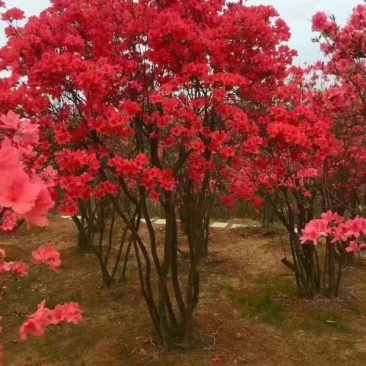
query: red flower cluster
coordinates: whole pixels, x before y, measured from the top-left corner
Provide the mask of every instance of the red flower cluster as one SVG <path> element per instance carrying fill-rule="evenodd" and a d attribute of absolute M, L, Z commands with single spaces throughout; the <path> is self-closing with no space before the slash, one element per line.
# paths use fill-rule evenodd
<path fill-rule="evenodd" d="M 61 305 L 57 305 L 53 310 L 45 307 L 45 300 L 38 306 L 38 310 L 33 314 L 29 316 L 27 320 L 22 325 L 20 329 L 20 336 L 22 340 L 27 340 L 28 335 L 31 334 L 37 337 L 40 337 L 44 335 L 44 329 L 51 325 L 58 325 L 65 322 L 70 323 L 77 324 L 81 321 L 82 317 L 82 313 L 77 303 L 70 303 Z"/>
<path fill-rule="evenodd" d="M 60 254 L 55 248 L 50 245 L 46 245 L 40 247 L 35 251 L 32 252 L 32 256 L 35 264 L 37 265 L 41 264 L 45 264 L 49 266 L 51 270 L 56 270 L 61 264 Z"/>
<path fill-rule="evenodd" d="M 46 226 L 49 222 L 45 216 L 54 205 L 49 192 L 49 187 L 53 185 L 52 181 L 45 182 L 41 177 L 27 167 L 27 163 L 34 155 L 32 147 L 38 142 L 38 126 L 27 121 L 20 121 L 19 116 L 10 111 L 7 115 L 1 115 L 0 120 L 0 210 L 2 221 L 2 230 L 10 230 L 15 226 L 16 222 L 19 218 L 25 219 L 29 223 L 35 224 L 39 226 Z"/>
<path fill-rule="evenodd" d="M 330 237 L 332 243 L 342 243 L 346 245 L 346 252 L 356 252 L 360 250 L 366 250 L 366 245 L 364 241 L 366 233 L 366 219 L 361 217 L 357 217 L 353 219 L 346 220 L 341 216 L 335 213 L 329 211 L 322 214 L 320 219 L 315 219 L 309 222 L 302 231 L 301 240 L 300 238 L 302 244 L 312 243 L 312 244 L 317 245 L 318 241 L 321 237 Z"/>

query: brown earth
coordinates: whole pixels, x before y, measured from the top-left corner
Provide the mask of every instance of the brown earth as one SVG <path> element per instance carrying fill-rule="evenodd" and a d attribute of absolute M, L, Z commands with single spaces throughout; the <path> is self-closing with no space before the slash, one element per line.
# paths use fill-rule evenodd
<path fill-rule="evenodd" d="M 266 230 L 260 228 L 226 229 L 212 229 L 209 257 L 202 263 L 202 285 L 199 305 L 195 315 L 197 339 L 197 347 L 184 351 L 166 352 L 159 344 L 154 333 L 143 301 L 140 296 L 138 280 L 131 260 L 127 282 L 115 285 L 110 291 L 103 288 L 98 264 L 93 254 L 81 254 L 76 251 L 76 230 L 71 220 L 54 218 L 49 228 L 26 231 L 23 227 L 16 237 L 0 236 L 0 246 L 6 249 L 10 260 L 30 260 L 30 251 L 47 242 L 52 242 L 61 252 L 63 261 L 62 268 L 55 273 L 43 267 L 32 266 L 28 277 L 0 283 L 0 310 L 4 331 L 0 338 L 0 342 L 5 348 L 5 366 L 29 366 L 47 363 L 53 366 L 156 366 L 215 365 L 288 366 L 292 365 L 347 366 L 366 365 L 366 290 L 364 284 L 366 261 L 361 258 L 358 264 L 345 269 L 343 291 L 339 299 L 331 300 L 320 297 L 311 300 L 300 298 L 296 295 L 293 274 L 279 262 L 284 255 L 280 239 L 272 229 Z M 84 319 L 80 325 L 65 325 L 47 330 L 43 338 L 30 337 L 28 342 L 19 341 L 19 326 L 28 314 L 33 313 L 44 298 L 50 308 L 60 302 L 78 301 L 84 312 Z M 282 242 L 287 238 L 282 233 Z"/>

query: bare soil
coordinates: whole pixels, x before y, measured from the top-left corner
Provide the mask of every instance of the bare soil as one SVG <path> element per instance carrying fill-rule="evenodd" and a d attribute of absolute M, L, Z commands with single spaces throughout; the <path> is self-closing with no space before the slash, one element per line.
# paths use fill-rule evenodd
<path fill-rule="evenodd" d="M 40 245 L 51 242 L 62 252 L 63 266 L 55 273 L 44 267 L 32 266 L 28 277 L 0 283 L 1 289 L 0 310 L 4 331 L 0 338 L 0 342 L 5 348 L 5 366 L 29 366 L 47 364 L 54 366 L 126 366 L 215 365 L 288 366 L 292 365 L 353 366 L 366 365 L 366 295 L 365 280 L 366 260 L 362 258 L 356 264 L 345 269 L 343 291 L 339 299 L 331 300 L 320 297 L 313 299 L 299 298 L 296 293 L 293 275 L 280 261 L 284 255 L 281 240 L 277 234 L 280 230 L 265 230 L 257 227 L 236 229 L 212 229 L 209 257 L 203 261 L 201 268 L 202 285 L 199 305 L 195 314 L 197 341 L 196 348 L 166 352 L 160 345 L 153 330 L 145 305 L 140 294 L 138 280 L 132 262 L 129 268 L 127 282 L 118 283 L 108 290 L 104 288 L 97 260 L 93 254 L 84 254 L 76 252 L 76 232 L 73 221 L 55 217 L 48 229 L 33 228 L 29 232 L 23 227 L 16 237 L 1 235 L 0 246 L 7 250 L 9 259 L 30 261 L 30 252 Z M 84 318 L 80 325 L 65 325 L 47 330 L 43 338 L 31 337 L 26 343 L 19 340 L 19 327 L 28 314 L 33 313 L 44 298 L 50 308 L 61 302 L 78 301 L 83 310 Z M 286 243 L 286 236 L 282 233 L 282 241 Z"/>

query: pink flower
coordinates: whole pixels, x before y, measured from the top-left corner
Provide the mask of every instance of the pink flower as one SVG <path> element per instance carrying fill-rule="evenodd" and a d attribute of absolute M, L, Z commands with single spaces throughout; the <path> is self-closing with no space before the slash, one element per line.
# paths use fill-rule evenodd
<path fill-rule="evenodd" d="M 55 185 L 55 181 L 57 176 L 57 172 L 53 167 L 49 166 L 47 166 L 44 170 L 40 175 L 40 176 L 45 183 L 47 187 L 54 187 Z"/>
<path fill-rule="evenodd" d="M 51 319 L 52 311 L 45 307 L 45 300 L 39 304 L 38 309 L 35 313 L 28 317 L 27 321 L 23 323 L 20 329 L 20 336 L 22 340 L 26 340 L 29 334 L 39 337 L 43 336 L 44 332 L 44 328 L 51 324 Z"/>
<path fill-rule="evenodd" d="M 358 252 L 358 246 L 356 242 L 355 241 L 352 241 L 348 244 L 350 245 L 346 248 L 346 252 L 348 253 L 351 253 Z"/>
<path fill-rule="evenodd" d="M 23 166 L 19 159 L 19 152 L 16 148 L 11 145 L 11 141 L 5 137 L 1 144 L 0 151 L 0 170 L 2 177 L 4 174 L 11 175 L 15 171 L 22 170 Z"/>
<path fill-rule="evenodd" d="M 27 175 L 24 171 L 14 171 L 12 176 L 7 176 L 5 175 L 0 177 L 0 206 L 12 209 L 15 213 L 19 214 L 23 214 L 29 211 L 34 207 L 35 201 L 40 191 L 40 186 L 30 181 Z"/>
<path fill-rule="evenodd" d="M 13 262 L 11 266 L 11 271 L 14 275 L 21 276 L 25 276 L 28 274 L 29 266 L 25 263 L 20 261 L 18 262 Z"/>
<path fill-rule="evenodd" d="M 333 243 L 339 242 L 346 241 L 349 239 L 349 235 L 347 235 L 348 229 L 346 225 L 344 224 L 340 224 L 340 225 L 334 228 L 333 227 L 332 233 L 333 239 L 330 241 Z"/>
<path fill-rule="evenodd" d="M 32 252 L 32 256 L 36 265 L 42 264 L 43 263 L 49 265 L 49 266 L 52 270 L 56 270 L 61 264 L 60 254 L 54 247 L 50 245 L 45 245 L 47 246 L 42 246 L 37 249 L 37 250 Z"/>
<path fill-rule="evenodd" d="M 11 270 L 11 263 L 9 262 L 3 261 L 5 260 L 0 260 L 0 274 L 8 272 Z"/>
<path fill-rule="evenodd" d="M 0 274 L 7 273 L 12 273 L 13 275 L 20 276 L 26 276 L 28 273 L 29 266 L 25 263 L 20 261 L 18 262 L 7 262 L 4 260 L 0 260 Z"/>
<path fill-rule="evenodd" d="M 52 323 L 54 324 L 58 324 L 62 322 L 66 322 L 75 324 L 79 323 L 82 319 L 82 314 L 78 304 L 74 302 L 56 306 L 53 311 Z"/>
<path fill-rule="evenodd" d="M 39 138 L 38 126 L 30 123 L 29 121 L 24 121 L 22 122 L 21 122 L 17 131 L 13 138 L 13 141 L 17 143 L 26 143 L 34 145 L 38 142 Z"/>
<path fill-rule="evenodd" d="M 350 220 L 349 220 L 345 223 L 345 227 L 349 230 L 346 232 L 346 236 L 350 237 L 354 236 L 353 237 L 357 239 L 361 234 L 362 229 L 363 224 L 362 226 L 363 219 L 361 219 L 358 217 L 355 218 Z"/>
<path fill-rule="evenodd" d="M 38 226 L 47 226 L 49 222 L 45 216 L 49 210 L 51 210 L 54 206 L 54 202 L 52 199 L 49 191 L 45 184 L 42 182 L 40 178 L 36 177 L 32 179 L 32 183 L 39 187 L 38 195 L 36 197 L 33 207 L 22 215 L 26 222 L 34 224 Z"/>
<path fill-rule="evenodd" d="M 43 336 L 44 332 L 44 328 L 50 325 L 57 325 L 61 323 L 66 322 L 75 324 L 79 323 L 82 319 L 82 312 L 77 303 L 70 303 L 61 305 L 57 305 L 53 311 L 45 307 L 45 300 L 39 304 L 38 309 L 35 313 L 29 316 L 27 320 L 22 325 L 20 329 L 20 335 L 22 340 L 26 340 L 29 334 L 39 337 Z"/>
<path fill-rule="evenodd" d="M 325 28 L 328 21 L 327 15 L 323 12 L 317 12 L 312 18 L 312 31 L 315 32 L 323 32 Z"/>
<path fill-rule="evenodd" d="M 25 18 L 24 12 L 23 11 L 15 7 L 8 10 L 2 14 L 2 20 L 5 21 L 10 21 L 10 22 L 14 20 L 21 20 Z"/>
<path fill-rule="evenodd" d="M 0 128 L 8 129 L 17 130 L 19 125 L 19 115 L 18 115 L 12 111 L 9 111 L 6 115 L 4 114 L 0 116 L 0 122 L 1 122 L 3 126 L 0 125 Z"/>
<path fill-rule="evenodd" d="M 62 205 L 59 209 L 59 213 L 62 215 L 69 216 L 73 216 L 77 214 L 78 210 L 78 206 L 76 201 L 71 199 L 65 199 Z"/>
<path fill-rule="evenodd" d="M 16 214 L 15 214 L 9 210 L 7 210 L 4 214 L 3 216 L 3 220 L 1 228 L 2 230 L 7 231 L 13 230 L 17 221 L 17 217 Z"/>
<path fill-rule="evenodd" d="M 300 241 L 303 245 L 307 242 L 311 242 L 315 245 L 317 245 L 317 241 L 320 237 L 325 236 L 327 236 L 329 232 L 328 223 L 327 219 L 322 218 L 320 219 L 315 219 L 309 222 L 302 231 L 302 234 L 300 238 Z"/>
<path fill-rule="evenodd" d="M 300 240 L 301 244 L 306 244 L 307 242 L 311 242 L 315 245 L 317 245 L 317 241 L 322 235 L 317 229 L 308 224 L 302 231 L 302 236 L 301 234 Z"/>
<path fill-rule="evenodd" d="M 344 218 L 338 214 L 333 212 L 329 210 L 329 211 L 326 212 L 321 214 L 321 218 L 329 222 L 329 223 L 333 221 L 334 221 L 338 224 L 342 223 L 344 220 Z"/>
<path fill-rule="evenodd" d="M 325 219 L 314 219 L 308 225 L 310 224 L 313 228 L 319 231 L 322 236 L 326 236 L 328 232 L 329 234 L 328 221 Z"/>

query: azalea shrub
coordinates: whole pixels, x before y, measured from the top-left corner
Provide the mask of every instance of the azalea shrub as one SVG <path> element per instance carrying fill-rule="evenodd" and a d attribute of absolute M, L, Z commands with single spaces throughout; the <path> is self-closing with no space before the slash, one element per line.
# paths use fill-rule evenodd
<path fill-rule="evenodd" d="M 270 204 L 277 218 L 287 230 L 289 237 L 289 254 L 281 261 L 294 273 L 299 293 L 306 295 L 317 293 L 319 275 L 314 258 L 316 254 L 316 247 L 302 247 L 298 235 L 304 227 L 316 215 L 316 205 L 319 205 L 319 183 L 323 175 L 324 165 L 332 155 L 335 139 L 332 132 L 333 122 L 326 113 L 316 112 L 312 99 L 313 90 L 308 86 L 307 74 L 304 70 L 297 68 L 290 68 L 288 82 L 275 90 L 272 95 L 276 102 L 268 106 L 266 114 L 256 119 L 259 132 L 255 138 L 247 140 L 242 146 L 241 153 L 236 156 L 237 164 L 227 168 L 230 177 L 227 200 L 233 204 L 238 199 L 247 199 L 247 194 L 251 195 L 250 201 L 260 210 L 264 202 Z"/>
<path fill-rule="evenodd" d="M 244 144 L 255 149 L 261 140 L 257 138 L 260 128 L 254 119 L 264 114 L 273 97 L 273 89 L 285 84 L 287 69 L 296 53 L 288 47 L 289 29 L 273 8 L 266 6 L 249 7 L 239 3 L 226 4 L 220 0 L 127 1 L 53 0 L 49 8 L 36 17 L 32 17 L 22 26 L 16 23 L 24 17 L 20 11 L 8 11 L 2 18 L 10 23 L 7 29 L 8 42 L 0 51 L 0 68 L 11 73 L 2 79 L 3 88 L 0 94 L 1 107 L 4 113 L 15 107 L 25 116 L 39 120 L 43 163 L 50 163 L 58 172 L 59 212 L 72 217 L 79 230 L 80 243 L 86 243 L 98 257 L 105 283 L 111 285 L 119 260 L 131 257 L 136 261 L 141 290 L 157 334 L 167 348 L 177 345 L 187 347 L 194 342 L 193 315 L 198 303 L 200 287 L 200 262 L 207 249 L 210 197 L 215 192 L 225 192 L 230 166 L 242 164 L 238 152 Z M 183 206 L 186 216 L 188 244 L 184 264 L 179 260 L 178 251 L 180 240 L 176 215 Z M 166 219 L 162 250 L 158 250 L 159 243 L 152 220 L 151 201 L 158 203 Z M 141 236 L 141 219 L 146 223 L 148 238 Z M 241 195 L 252 200 L 252 191 L 243 187 Z M 117 261 L 110 263 L 112 247 L 117 247 Z"/>
<path fill-rule="evenodd" d="M 366 47 L 364 42 L 366 18 L 366 4 L 359 4 L 353 10 L 345 26 L 340 26 L 335 18 L 322 12 L 315 14 L 312 20 L 313 24 L 312 30 L 318 33 L 313 41 L 318 42 L 326 60 L 315 65 L 319 78 L 325 82 L 324 87 L 317 90 L 314 94 L 314 108 L 319 111 L 328 115 L 334 122 L 333 134 L 335 138 L 331 155 L 324 166 L 324 170 L 327 174 L 326 178 L 322 184 L 323 188 L 323 194 L 326 206 L 323 211 L 331 210 L 343 215 L 346 211 L 352 217 L 364 213 L 363 208 L 365 204 L 366 152 L 365 145 L 366 128 L 365 111 L 366 106 L 365 102 L 366 84 L 365 71 Z"/>
<path fill-rule="evenodd" d="M 322 237 L 330 237 L 333 244 L 342 243 L 345 247 L 345 251 L 348 253 L 353 253 L 366 249 L 366 245 L 363 240 L 366 233 L 366 219 L 361 217 L 357 217 L 353 219 L 346 219 L 338 214 L 328 211 L 327 213 L 323 213 L 319 219 L 314 219 L 309 222 L 302 231 L 301 239 L 301 243 L 304 244 L 312 243 L 314 245 L 318 245 L 318 240 Z"/>
<path fill-rule="evenodd" d="M 322 212 L 327 212 L 321 218 L 311 222 L 304 230 L 302 240 L 305 248 L 314 247 L 317 241 L 316 235 L 321 235 L 325 237 L 326 253 L 326 265 L 324 269 L 328 282 L 322 284 L 318 282 L 318 290 L 331 296 L 338 296 L 340 291 L 342 268 L 345 263 L 350 262 L 350 254 L 364 249 L 364 220 L 361 216 L 365 214 L 365 180 L 366 156 L 365 143 L 366 129 L 365 110 L 366 106 L 364 97 L 366 92 L 365 65 L 366 50 L 364 41 L 366 18 L 366 4 L 360 4 L 354 8 L 345 26 L 340 26 L 334 16 L 329 16 L 322 12 L 315 14 L 312 20 L 312 30 L 319 34 L 312 40 L 318 42 L 326 60 L 314 64 L 314 72 L 319 78 L 313 88 L 312 105 L 317 113 L 326 115 L 332 122 L 331 132 L 332 138 L 330 152 L 319 169 L 318 177 L 314 180 L 314 186 L 318 197 L 315 201 Z M 313 264 L 318 268 L 316 256 Z"/>
<path fill-rule="evenodd" d="M 334 17 L 321 13 L 315 14 L 312 20 L 314 32 L 319 32 L 314 41 L 318 42 L 326 58 L 307 68 L 293 68 L 289 70 L 287 82 L 273 91 L 273 103 L 269 105 L 266 114 L 255 119 L 260 131 L 257 136 L 245 142 L 238 157 L 240 164 L 229 168 L 231 176 L 227 201 L 233 205 L 237 199 L 246 198 L 245 194 L 250 192 L 253 198 L 258 197 L 257 205 L 259 209 L 264 201 L 271 204 L 277 217 L 288 230 L 290 247 L 289 254 L 281 261 L 294 272 L 298 290 L 302 295 L 327 294 L 334 296 L 338 295 L 336 265 L 347 256 L 345 245 L 338 245 L 338 251 L 332 243 L 327 243 L 326 258 L 328 276 L 323 277 L 319 263 L 324 262 L 315 245 L 302 245 L 299 236 L 308 222 L 327 210 L 352 218 L 365 214 L 365 156 L 365 107 L 365 65 L 366 49 L 364 44 L 366 4 L 359 4 L 353 11 L 345 26 L 339 26 Z"/>
<path fill-rule="evenodd" d="M 329 288 L 323 284 L 324 293 L 333 296 L 338 296 L 341 286 L 342 269 L 346 255 L 352 255 L 361 251 L 366 250 L 366 219 L 358 216 L 352 219 L 347 219 L 331 211 L 321 214 L 321 218 L 311 220 L 302 231 L 300 238 L 302 245 L 311 246 L 317 246 L 321 238 L 325 238 L 326 251 L 328 252 L 328 263 L 324 270 L 329 279 Z M 329 252 L 336 253 L 338 260 L 334 261 L 334 255 L 329 255 Z"/>

